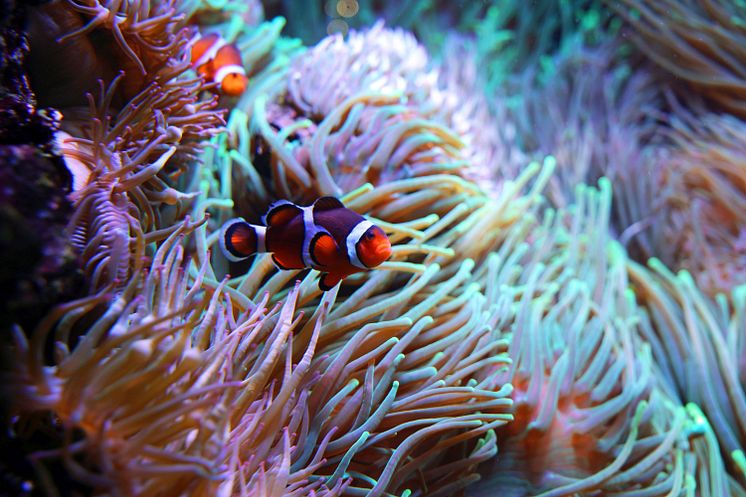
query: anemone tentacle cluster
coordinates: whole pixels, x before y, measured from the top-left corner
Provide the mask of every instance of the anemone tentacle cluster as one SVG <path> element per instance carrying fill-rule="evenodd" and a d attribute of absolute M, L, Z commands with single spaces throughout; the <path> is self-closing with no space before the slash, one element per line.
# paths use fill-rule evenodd
<path fill-rule="evenodd" d="M 730 86 L 704 84 L 703 94 L 734 113 L 726 116 L 696 97 L 686 107 L 656 71 L 617 36 L 623 19 L 638 45 L 653 36 L 646 23 L 666 13 L 632 0 L 623 3 L 641 12 L 616 18 L 597 1 L 562 2 L 560 20 L 537 39 L 527 29 L 536 13 L 513 1 L 502 11 L 490 9 L 479 30 L 501 26 L 493 45 L 453 32 L 440 61 L 407 30 L 379 23 L 306 46 L 282 35 L 285 19 L 260 20 L 277 2 L 204 1 L 136 2 L 64 0 L 36 12 L 64 20 L 61 47 L 103 40 L 115 58 L 91 65 L 102 70 L 98 93 L 80 81 L 81 95 L 58 101 L 65 117 L 57 148 L 74 179 L 69 232 L 90 290 L 87 297 L 61 304 L 32 330 L 14 329 L 8 350 L 16 358 L 4 377 L 12 395 L 10 431 L 25 451 L 27 477 L 48 494 L 71 482 L 93 495 L 388 496 L 746 496 L 746 292 L 743 124 Z M 391 258 L 377 269 L 353 275 L 327 292 L 319 289 L 317 270 L 279 270 L 267 253 L 233 264 L 219 251 L 220 226 L 236 216 L 255 223 L 278 198 L 306 204 L 330 194 L 383 228 L 393 245 Z M 240 50 L 249 85 L 241 96 L 220 95 L 190 67 L 189 43 L 203 32 L 217 32 Z M 42 449 L 28 437 L 36 423 L 48 438 Z M 480 9 L 464 10 L 457 26 L 472 26 Z M 696 18 L 725 15 L 718 1 Z M 731 52 L 711 50 L 707 69 Z M 572 11 L 584 24 L 568 33 Z M 653 48 L 652 60 L 671 39 L 664 37 Z M 361 0 L 362 15 L 379 7 Z M 698 81 L 691 71 L 660 64 Z M 108 64 L 120 64 L 124 74 L 110 74 Z M 88 108 L 62 106 L 88 98 Z M 496 50 L 513 38 L 502 59 Z M 670 20 L 677 34 L 685 20 Z M 707 40 L 730 39 L 719 31 Z"/>
<path fill-rule="evenodd" d="M 712 100 L 729 112 L 742 117 L 746 116 L 746 105 L 743 100 L 746 89 L 746 68 L 743 64 L 744 49 L 743 40 L 746 35 L 746 25 L 743 21 L 744 7 L 741 2 L 719 0 L 703 3 L 692 0 L 679 1 L 667 0 L 648 5 L 637 0 L 624 0 L 620 2 L 606 2 L 632 26 L 631 36 L 636 44 L 645 47 L 644 53 L 664 69 L 696 88 L 698 93 Z"/>
<path fill-rule="evenodd" d="M 672 122 L 672 129 L 661 132 L 664 145 L 658 146 L 643 165 L 644 170 L 659 181 L 660 189 L 657 195 L 648 192 L 638 204 L 637 220 L 645 225 L 632 237 L 632 241 L 649 257 L 656 257 L 675 270 L 681 269 L 690 271 L 697 280 L 700 288 L 711 295 L 730 292 L 741 283 L 746 270 L 746 221 L 744 217 L 746 197 L 746 157 L 742 145 L 746 124 L 733 116 L 701 112 L 697 115 L 681 108 Z M 622 184 L 628 188 L 633 185 L 629 181 Z M 653 225 L 662 226 L 657 230 L 651 229 Z"/>
<path fill-rule="evenodd" d="M 94 31 L 111 45 L 111 50 L 120 50 L 135 63 L 142 73 L 138 81 L 132 76 L 133 70 L 122 71 L 108 83 L 100 79 L 99 95 L 88 93 L 89 109 L 73 109 L 65 120 L 59 141 L 60 151 L 74 176 L 76 190 L 72 194 L 75 212 L 69 227 L 73 243 L 81 252 L 86 275 L 92 287 L 97 289 L 113 282 L 123 285 L 131 274 L 128 268 L 137 262 L 130 259 L 138 232 L 145 233 L 148 242 L 164 239 L 193 196 L 179 191 L 175 180 L 200 153 L 206 139 L 218 133 L 224 121 L 214 99 L 199 99 L 206 84 L 197 78 L 183 77 L 189 66 L 187 45 L 191 31 L 184 26 L 184 15 L 177 12 L 174 2 L 152 7 L 117 2 L 101 3 L 93 1 L 84 5 L 73 1 L 66 4 L 89 20 L 83 27 L 65 34 L 59 41 L 76 40 Z M 176 215 L 163 209 L 164 205 L 178 207 Z"/>

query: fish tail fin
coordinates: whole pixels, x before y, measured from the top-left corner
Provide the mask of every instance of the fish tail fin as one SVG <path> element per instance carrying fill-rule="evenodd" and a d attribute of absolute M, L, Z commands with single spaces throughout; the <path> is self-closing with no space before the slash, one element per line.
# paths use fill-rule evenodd
<path fill-rule="evenodd" d="M 220 247 L 223 253 L 228 260 L 235 262 L 245 259 L 257 252 L 265 252 L 265 247 L 264 240 L 266 227 L 251 225 L 241 218 L 237 218 L 228 221 L 223 226 L 220 233 L 219 242 Z"/>

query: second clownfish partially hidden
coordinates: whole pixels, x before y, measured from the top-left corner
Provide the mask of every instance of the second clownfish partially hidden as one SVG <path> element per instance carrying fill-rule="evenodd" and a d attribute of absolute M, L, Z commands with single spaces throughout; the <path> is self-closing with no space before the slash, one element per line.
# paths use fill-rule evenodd
<path fill-rule="evenodd" d="M 319 288 L 326 292 L 349 275 L 374 268 L 389 258 L 391 254 L 391 243 L 383 230 L 352 210 L 348 209 L 335 197 L 322 197 L 309 206 L 302 207 L 285 200 L 274 202 L 264 218 L 266 226 L 252 225 L 239 218 L 227 221 L 220 232 L 220 247 L 230 261 L 239 261 L 255 253 L 271 252 L 274 263 L 281 269 L 295 269 L 312 268 L 323 272 L 319 282 Z"/>
<path fill-rule="evenodd" d="M 245 90 L 248 82 L 242 62 L 240 51 L 235 44 L 229 43 L 218 34 L 212 33 L 199 38 L 194 42 L 191 48 L 191 63 L 193 68 L 208 81 L 217 83 L 220 92 L 230 96 L 240 96 Z"/>

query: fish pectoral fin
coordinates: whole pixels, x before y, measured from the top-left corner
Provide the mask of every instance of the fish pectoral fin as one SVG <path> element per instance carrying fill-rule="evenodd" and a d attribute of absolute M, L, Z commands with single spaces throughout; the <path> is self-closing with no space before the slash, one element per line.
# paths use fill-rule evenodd
<path fill-rule="evenodd" d="M 278 269 L 283 270 L 289 270 L 290 268 L 284 266 L 281 261 L 277 258 L 277 256 L 273 254 L 271 257 L 274 264 Z"/>
<path fill-rule="evenodd" d="M 285 270 L 289 270 L 304 269 L 303 265 L 302 267 L 295 267 L 291 264 L 286 263 L 275 254 L 272 254 L 271 258 L 274 264 L 278 269 Z"/>
<path fill-rule="evenodd" d="M 334 197 L 330 196 L 319 197 L 314 203 L 313 206 L 315 210 L 324 211 L 332 210 L 340 208 L 345 208 L 342 202 L 338 199 Z"/>
<path fill-rule="evenodd" d="M 302 215 L 302 209 L 288 200 L 281 200 L 271 204 L 267 213 L 264 217 L 264 221 L 267 226 L 282 226 L 288 224 L 296 215 Z"/>
<path fill-rule="evenodd" d="M 329 273 L 322 273 L 319 279 L 319 288 L 323 291 L 329 291 L 342 280 L 342 276 L 338 275 L 333 275 Z"/>
<path fill-rule="evenodd" d="M 320 267 L 332 267 L 338 260 L 338 245 L 332 236 L 326 232 L 318 232 L 313 238 L 310 244 L 309 251 L 312 261 Z"/>

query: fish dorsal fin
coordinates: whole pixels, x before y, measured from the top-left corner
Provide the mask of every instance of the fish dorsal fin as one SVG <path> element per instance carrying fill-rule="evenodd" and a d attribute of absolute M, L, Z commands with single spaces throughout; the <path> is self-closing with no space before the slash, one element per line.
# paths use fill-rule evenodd
<path fill-rule="evenodd" d="M 312 261 L 317 265 L 323 267 L 332 267 L 337 260 L 338 256 L 338 246 L 336 242 L 330 234 L 326 232 L 318 232 L 311 241 L 309 251 Z"/>
<path fill-rule="evenodd" d="M 340 208 L 345 208 L 344 204 L 338 199 L 334 197 L 330 196 L 319 197 L 313 204 L 315 210 L 321 211 L 325 211 L 332 210 Z"/>
<path fill-rule="evenodd" d="M 266 226 L 282 226 L 288 224 L 293 218 L 302 213 L 302 209 L 298 206 L 287 200 L 279 200 L 270 205 L 267 213 L 264 217 L 264 222 Z"/>
<path fill-rule="evenodd" d="M 193 41 L 191 52 L 191 62 L 193 67 L 199 68 L 204 66 L 213 60 L 217 51 L 226 43 L 218 33 L 211 33 L 198 38 Z"/>

